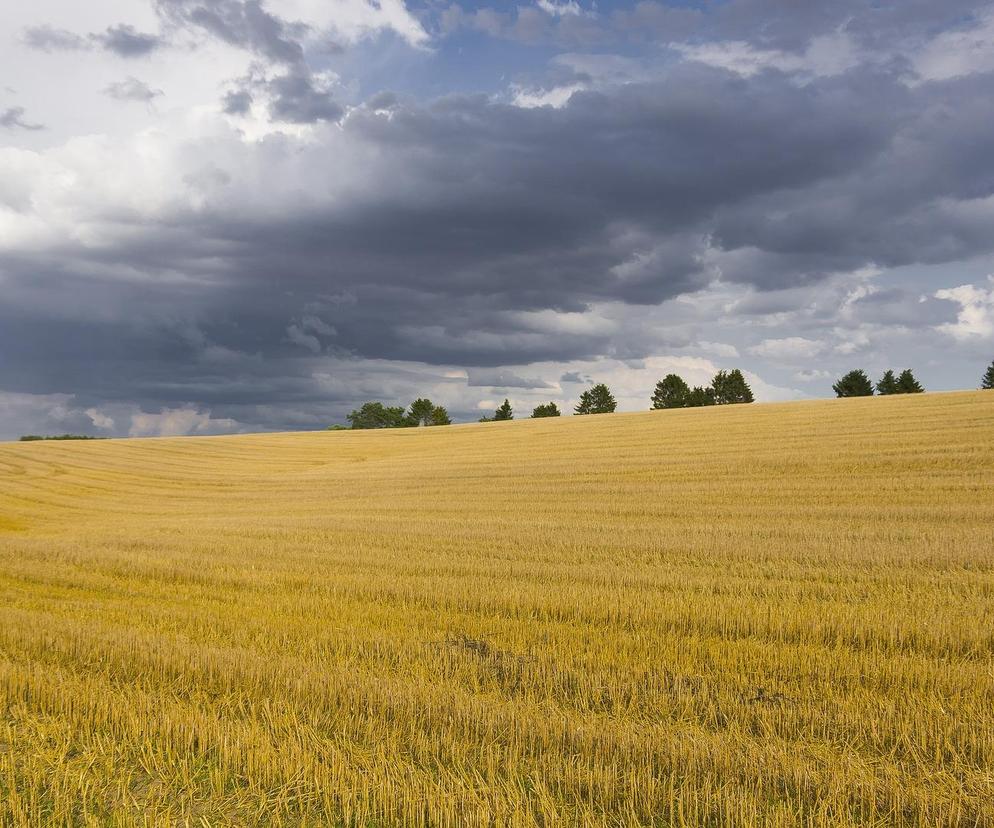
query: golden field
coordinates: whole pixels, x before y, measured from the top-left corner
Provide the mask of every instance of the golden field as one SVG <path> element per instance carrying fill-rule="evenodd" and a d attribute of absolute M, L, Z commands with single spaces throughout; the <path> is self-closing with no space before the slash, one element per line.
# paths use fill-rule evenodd
<path fill-rule="evenodd" d="M 994 391 L 606 415 L 421 429 L 0 445 L 0 825 L 625 826 L 994 826 Z"/>

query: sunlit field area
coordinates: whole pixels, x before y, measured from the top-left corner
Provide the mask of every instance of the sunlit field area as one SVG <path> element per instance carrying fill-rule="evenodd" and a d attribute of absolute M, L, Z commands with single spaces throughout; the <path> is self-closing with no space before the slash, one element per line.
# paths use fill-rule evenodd
<path fill-rule="evenodd" d="M 871 825 L 981 826 L 994 824 L 994 391 L 661 411 L 421 429 L 0 445 L 0 825 L 622 826 Z"/>

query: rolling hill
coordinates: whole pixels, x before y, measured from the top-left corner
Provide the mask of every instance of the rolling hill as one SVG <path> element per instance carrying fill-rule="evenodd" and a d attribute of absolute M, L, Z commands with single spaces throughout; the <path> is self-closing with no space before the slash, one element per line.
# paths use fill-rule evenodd
<path fill-rule="evenodd" d="M 0 445 L 0 825 L 350 825 L 361 826 L 992 825 L 994 815 L 994 392 L 970 392 L 547 419 L 423 429 Z"/>

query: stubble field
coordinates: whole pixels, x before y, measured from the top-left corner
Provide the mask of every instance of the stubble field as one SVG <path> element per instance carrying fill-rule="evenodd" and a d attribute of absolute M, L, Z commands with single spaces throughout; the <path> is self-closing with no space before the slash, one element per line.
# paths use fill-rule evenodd
<path fill-rule="evenodd" d="M 0 825 L 627 826 L 994 825 L 994 391 L 520 421 L 430 429 L 0 445 Z"/>

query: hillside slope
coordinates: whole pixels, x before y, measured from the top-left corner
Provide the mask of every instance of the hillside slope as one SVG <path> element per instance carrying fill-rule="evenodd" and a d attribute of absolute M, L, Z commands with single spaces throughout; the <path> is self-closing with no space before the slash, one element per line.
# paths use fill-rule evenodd
<path fill-rule="evenodd" d="M 994 824 L 994 392 L 974 392 L 609 415 L 382 432 L 341 432 L 0 445 L 0 824 L 136 824 L 491 825 Z"/>

